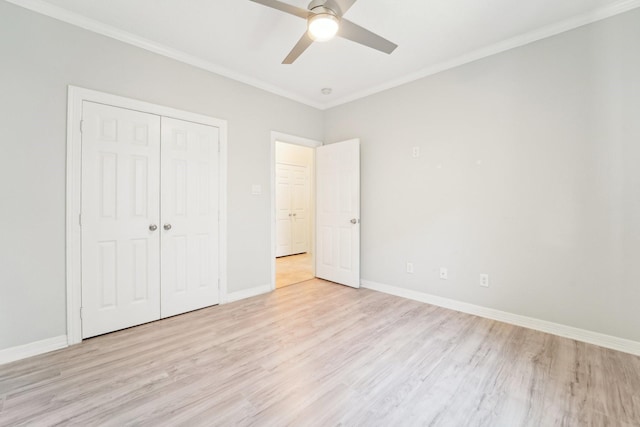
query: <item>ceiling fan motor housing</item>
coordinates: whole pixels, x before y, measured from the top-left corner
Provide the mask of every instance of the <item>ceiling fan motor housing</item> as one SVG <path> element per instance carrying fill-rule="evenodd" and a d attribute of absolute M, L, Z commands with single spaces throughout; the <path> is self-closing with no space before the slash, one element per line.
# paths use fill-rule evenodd
<path fill-rule="evenodd" d="M 280 0 L 249 0 L 264 5 L 298 17 L 307 20 L 307 30 L 282 62 L 284 64 L 292 64 L 313 42 L 327 41 L 337 35 L 343 38 L 388 54 L 392 53 L 398 45 L 368 30 L 353 23 L 347 19 L 343 19 L 343 15 L 357 0 L 312 0 L 306 9 L 301 8 L 284 2 Z"/>
<path fill-rule="evenodd" d="M 312 9 L 307 21 L 308 31 L 312 39 L 316 41 L 326 41 L 332 38 L 338 30 L 340 21 L 339 16 L 332 10 L 322 5 L 321 6 L 317 6 Z"/>
<path fill-rule="evenodd" d="M 323 7 L 325 9 L 331 10 L 325 5 L 326 1 L 324 0 L 314 0 L 310 2 L 308 6 L 308 9 L 315 12 L 314 9 L 319 7 Z M 337 11 L 331 11 L 335 14 L 336 14 Z"/>

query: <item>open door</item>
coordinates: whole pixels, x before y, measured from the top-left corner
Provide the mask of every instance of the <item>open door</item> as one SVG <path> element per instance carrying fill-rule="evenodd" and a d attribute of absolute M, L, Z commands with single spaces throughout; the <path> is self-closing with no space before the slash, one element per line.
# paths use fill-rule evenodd
<path fill-rule="evenodd" d="M 316 251 L 316 277 L 357 288 L 360 286 L 360 143 L 358 139 L 321 146 L 316 149 L 317 192 Z"/>

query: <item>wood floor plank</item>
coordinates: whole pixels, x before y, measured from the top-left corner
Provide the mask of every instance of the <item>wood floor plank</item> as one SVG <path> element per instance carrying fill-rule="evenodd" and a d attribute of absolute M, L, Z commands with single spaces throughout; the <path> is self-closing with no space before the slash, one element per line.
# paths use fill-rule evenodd
<path fill-rule="evenodd" d="M 241 426 L 326 425 L 549 426 L 640 426 L 640 358 L 599 347 L 368 290 L 348 288 L 319 280 L 311 280 L 243 301 L 205 309 L 91 339 L 71 348 L 0 366 L 0 426 L 41 425 Z"/>

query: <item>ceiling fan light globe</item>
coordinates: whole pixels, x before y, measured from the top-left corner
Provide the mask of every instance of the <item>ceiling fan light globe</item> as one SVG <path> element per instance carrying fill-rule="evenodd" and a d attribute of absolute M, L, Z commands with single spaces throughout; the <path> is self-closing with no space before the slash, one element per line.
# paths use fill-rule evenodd
<path fill-rule="evenodd" d="M 308 24 L 308 33 L 313 40 L 318 42 L 327 41 L 335 36 L 339 28 L 339 21 L 337 17 L 329 13 L 319 13 L 309 19 Z"/>

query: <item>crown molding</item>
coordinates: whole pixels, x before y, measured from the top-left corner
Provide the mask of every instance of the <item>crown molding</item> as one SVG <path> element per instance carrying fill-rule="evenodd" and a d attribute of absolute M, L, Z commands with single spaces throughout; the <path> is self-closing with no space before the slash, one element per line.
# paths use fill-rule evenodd
<path fill-rule="evenodd" d="M 41 0 L 4 0 L 10 3 L 52 18 L 140 48 L 219 75 L 295 101 L 317 109 L 324 109 L 323 105 L 289 91 L 277 87 L 205 60 L 187 53 L 147 39 L 67 10 Z"/>
<path fill-rule="evenodd" d="M 433 65 L 416 72 L 357 93 L 340 98 L 328 103 L 324 104 L 322 109 L 325 110 L 363 98 L 396 87 L 472 62 L 531 43 L 599 21 L 640 7 L 640 0 L 622 0 L 611 5 L 546 26 L 538 29 L 479 49 L 465 54 L 450 60 Z"/>
<path fill-rule="evenodd" d="M 4 0 L 10 3 L 73 25 L 123 42 L 228 78 L 289 99 L 320 110 L 326 110 L 396 87 L 487 57 L 540 40 L 629 11 L 640 7 L 640 0 L 622 0 L 612 4 L 509 39 L 465 54 L 453 59 L 429 66 L 418 71 L 365 90 L 331 101 L 320 103 L 254 78 L 245 75 L 181 51 L 116 28 L 48 3 L 43 0 Z"/>

